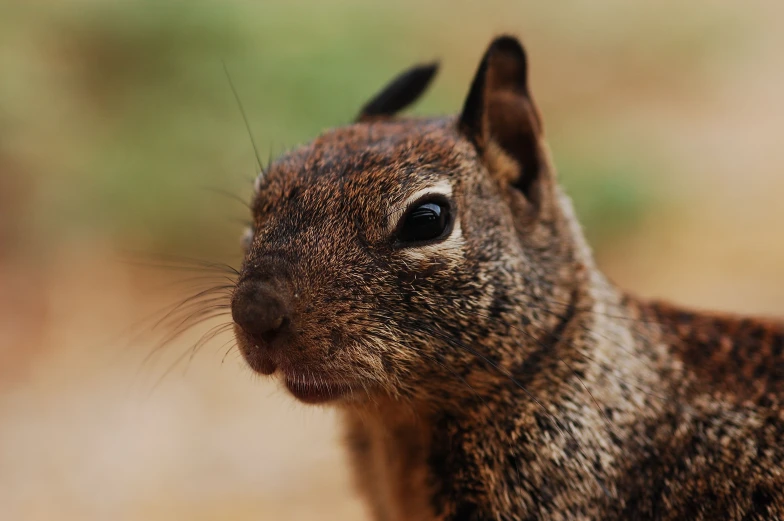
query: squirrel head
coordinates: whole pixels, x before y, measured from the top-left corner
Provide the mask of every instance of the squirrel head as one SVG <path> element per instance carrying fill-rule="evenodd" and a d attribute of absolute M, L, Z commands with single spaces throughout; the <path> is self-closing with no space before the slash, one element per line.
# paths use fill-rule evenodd
<path fill-rule="evenodd" d="M 575 232 L 567 201 L 558 190 L 544 140 L 540 117 L 529 92 L 526 54 L 517 39 L 505 35 L 493 41 L 483 56 L 459 117 L 432 119 L 399 118 L 394 114 L 414 101 L 426 88 L 438 66 L 417 66 L 401 74 L 362 108 L 355 124 L 331 130 L 272 162 L 257 179 L 252 207 L 253 225 L 247 237 L 244 264 L 231 302 L 239 348 L 252 368 L 266 375 L 278 371 L 291 393 L 305 402 L 357 403 L 382 395 L 434 403 L 495 386 L 509 366 L 523 362 L 529 352 L 551 332 L 576 285 Z"/>

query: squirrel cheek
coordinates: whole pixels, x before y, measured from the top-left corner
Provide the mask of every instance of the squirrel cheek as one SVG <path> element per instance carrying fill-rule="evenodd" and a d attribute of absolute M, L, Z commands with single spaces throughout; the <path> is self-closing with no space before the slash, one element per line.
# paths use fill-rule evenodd
<path fill-rule="evenodd" d="M 405 284 L 413 284 L 420 280 L 425 279 L 448 267 L 448 264 L 439 260 L 429 259 L 422 259 L 416 266 L 416 267 L 403 270 L 398 274 L 399 280 Z"/>

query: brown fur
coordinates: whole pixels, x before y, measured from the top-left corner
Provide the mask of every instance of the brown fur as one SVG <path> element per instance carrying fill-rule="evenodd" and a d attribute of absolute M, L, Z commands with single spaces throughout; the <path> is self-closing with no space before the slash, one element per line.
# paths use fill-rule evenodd
<path fill-rule="evenodd" d="M 252 367 L 266 374 L 277 370 L 294 392 L 306 385 L 331 392 L 343 389 L 331 402 L 341 410 L 357 482 L 376 520 L 668 519 L 784 519 L 784 327 L 780 322 L 706 314 L 639 300 L 617 289 L 597 270 L 568 200 L 556 184 L 538 114 L 527 90 L 525 55 L 513 39 L 495 41 L 484 59 L 460 119 L 402 119 L 383 114 L 384 103 L 375 103 L 373 117 L 359 117 L 363 122 L 333 130 L 276 160 L 261 176 L 253 207 L 253 233 L 233 304 L 236 312 L 254 297 L 246 286 L 255 280 L 274 288 L 286 313 L 286 333 L 266 343 L 239 326 L 235 329 L 244 355 Z M 456 226 L 448 239 L 426 247 L 401 247 L 390 234 L 405 209 L 399 206 L 412 194 L 432 186 L 450 186 Z"/>

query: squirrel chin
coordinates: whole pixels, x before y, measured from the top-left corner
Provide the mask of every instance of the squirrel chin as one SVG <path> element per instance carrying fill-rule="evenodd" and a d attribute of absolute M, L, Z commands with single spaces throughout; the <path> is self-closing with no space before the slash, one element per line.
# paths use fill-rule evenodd
<path fill-rule="evenodd" d="M 302 402 L 310 404 L 319 404 L 337 400 L 349 396 L 352 392 L 351 386 L 345 383 L 325 380 L 321 378 L 306 378 L 301 375 L 291 375 L 287 374 L 282 376 L 286 387 L 293 396 Z"/>

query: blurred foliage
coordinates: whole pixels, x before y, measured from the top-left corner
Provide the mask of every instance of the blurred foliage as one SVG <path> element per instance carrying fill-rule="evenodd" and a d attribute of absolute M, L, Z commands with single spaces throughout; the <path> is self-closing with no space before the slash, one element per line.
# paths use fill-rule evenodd
<path fill-rule="evenodd" d="M 73 236 L 105 237 L 121 245 L 163 251 L 232 249 L 246 210 L 217 192 L 229 192 L 246 199 L 256 167 L 252 147 L 223 67 L 230 71 L 263 159 L 314 136 L 324 128 L 349 122 L 362 102 L 390 77 L 412 62 L 441 56 L 445 71 L 416 113 L 449 113 L 458 110 L 477 60 L 490 35 L 508 26 L 503 9 L 525 20 L 526 27 L 512 27 L 537 45 L 529 51 L 538 67 L 535 79 L 561 173 L 593 240 L 610 240 L 630 231 L 657 197 L 644 182 L 659 167 L 655 148 L 624 145 L 620 159 L 614 138 L 626 133 L 596 115 L 626 89 L 657 89 L 650 82 L 664 66 L 679 68 L 681 81 L 700 79 L 698 66 L 709 67 L 716 37 L 728 38 L 727 21 L 715 13 L 710 17 L 667 17 L 658 11 L 628 10 L 638 23 L 594 25 L 590 47 L 580 48 L 581 18 L 592 7 L 577 1 L 561 17 L 552 9 L 532 6 L 524 12 L 508 3 L 491 2 L 484 8 L 465 2 L 412 3 L 268 1 L 264 2 L 72 0 L 8 6 L 0 25 L 0 64 L 8 80 L 0 86 L 0 129 L 11 145 L 1 150 L 18 167 L 16 175 L 35 177 L 36 188 L 29 204 L 36 209 L 20 224 L 67 238 Z M 653 32 L 665 19 L 670 30 L 656 50 L 635 43 L 641 22 Z M 580 76 L 583 57 L 606 55 L 607 69 Z M 480 13 L 487 15 L 481 27 L 469 23 Z M 581 121 L 596 118 L 589 131 Z M 454 5 L 453 19 L 443 16 Z M 628 9 L 616 2 L 620 15 Z"/>

